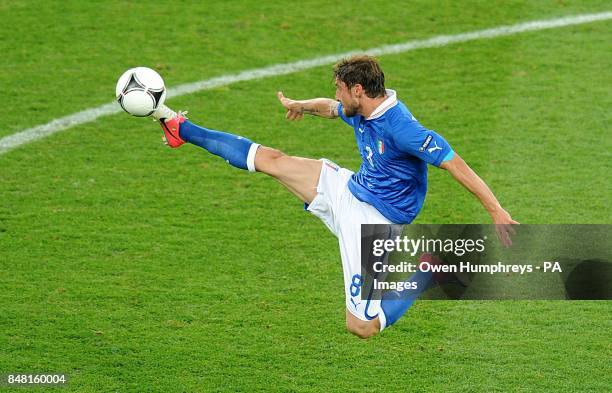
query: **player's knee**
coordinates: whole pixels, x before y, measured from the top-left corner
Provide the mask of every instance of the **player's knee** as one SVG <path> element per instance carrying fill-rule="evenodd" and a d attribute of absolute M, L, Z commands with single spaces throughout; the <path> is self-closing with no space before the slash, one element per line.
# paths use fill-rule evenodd
<path fill-rule="evenodd" d="M 374 336 L 379 333 L 379 330 L 372 321 L 367 322 L 365 321 L 354 322 L 356 321 L 347 320 L 346 326 L 348 331 L 353 334 L 362 339 L 366 339 Z"/>
<path fill-rule="evenodd" d="M 257 170 L 268 174 L 273 175 L 279 171 L 279 167 L 278 163 L 279 159 L 286 156 L 283 152 L 269 147 L 261 146 L 257 151 L 255 159 L 255 165 Z"/>

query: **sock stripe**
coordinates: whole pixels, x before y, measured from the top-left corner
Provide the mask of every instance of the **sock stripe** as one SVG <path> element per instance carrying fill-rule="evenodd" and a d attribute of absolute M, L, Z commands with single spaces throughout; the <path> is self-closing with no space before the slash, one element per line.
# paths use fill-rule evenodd
<path fill-rule="evenodd" d="M 260 145 L 256 143 L 252 143 L 249 149 L 246 162 L 248 170 L 251 172 L 255 172 L 256 171 L 255 164 L 255 158 L 257 150 Z"/>

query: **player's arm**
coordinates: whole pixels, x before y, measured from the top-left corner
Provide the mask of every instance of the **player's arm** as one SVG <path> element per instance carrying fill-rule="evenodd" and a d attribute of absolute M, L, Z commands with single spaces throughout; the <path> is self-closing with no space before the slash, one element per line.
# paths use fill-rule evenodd
<path fill-rule="evenodd" d="M 335 100 L 327 98 L 317 98 L 305 100 L 293 100 L 286 97 L 279 91 L 277 94 L 278 98 L 281 103 L 287 110 L 286 118 L 290 120 L 298 120 L 302 118 L 304 114 L 309 114 L 327 118 L 334 118 L 338 117 L 338 112 L 339 102 Z"/>
<path fill-rule="evenodd" d="M 480 202 L 491 216 L 494 223 L 497 225 L 496 230 L 502 242 L 506 245 L 511 245 L 510 234 L 514 230 L 509 226 L 513 224 L 518 224 L 518 222 L 512 219 L 509 213 L 503 209 L 495 196 L 487 185 L 467 164 L 456 152 L 451 159 L 441 163 L 439 167 L 448 171 L 460 184 L 477 197 Z"/>
<path fill-rule="evenodd" d="M 392 134 L 392 140 L 398 149 L 410 155 L 418 158 L 432 165 L 445 169 L 462 185 L 476 196 L 491 216 L 496 227 L 499 238 L 506 245 L 511 244 L 509 233 L 513 233 L 512 224 L 518 224 L 502 207 L 487 185 L 465 162 L 451 147 L 445 139 L 434 131 L 425 129 L 415 119 L 407 120 L 407 116 L 392 124 L 394 130 Z"/>

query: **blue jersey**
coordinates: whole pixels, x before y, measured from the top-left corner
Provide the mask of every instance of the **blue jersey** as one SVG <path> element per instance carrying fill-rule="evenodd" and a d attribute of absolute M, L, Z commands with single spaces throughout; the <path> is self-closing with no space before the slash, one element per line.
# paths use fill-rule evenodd
<path fill-rule="evenodd" d="M 418 122 L 403 103 L 398 101 L 394 90 L 387 90 L 387 98 L 367 119 L 360 115 L 345 117 L 341 103 L 338 109 L 339 115 L 345 122 L 353 127 L 358 147 L 363 160 L 358 172 L 353 175 L 348 184 L 349 189 L 356 198 L 372 205 L 385 217 L 395 223 L 403 224 L 412 222 L 421 209 L 424 201 L 427 189 L 427 163 L 437 166 L 453 157 L 454 153 L 447 141 L 435 132 L 424 127 Z"/>

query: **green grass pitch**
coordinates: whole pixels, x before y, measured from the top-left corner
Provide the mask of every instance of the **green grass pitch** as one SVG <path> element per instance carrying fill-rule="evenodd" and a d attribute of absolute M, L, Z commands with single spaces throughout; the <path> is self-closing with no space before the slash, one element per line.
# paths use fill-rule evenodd
<path fill-rule="evenodd" d="M 397 324 L 372 340 L 362 341 L 345 332 L 341 266 L 335 238 L 282 187 L 264 175 L 243 173 L 192 145 L 173 151 L 162 146 L 157 124 L 121 114 L 104 117 L 0 155 L 0 372 L 65 372 L 71 379 L 64 391 L 246 391 L 604 392 L 612 385 L 610 302 L 515 301 L 493 302 L 420 301 Z M 197 2 L 0 1 L 0 95 L 2 124 L 0 137 L 113 100 L 115 80 L 128 67 L 143 65 L 159 70 L 169 87 L 248 69 L 443 34 L 453 34 L 526 21 L 610 10 L 609 1 L 431 1 L 309 1 L 287 4 L 271 1 Z M 440 132 L 489 184 L 515 219 L 523 223 L 612 223 L 611 200 L 612 22 L 606 21 L 419 50 L 380 58 L 388 83 L 424 125 Z M 169 106 L 189 111 L 194 122 L 237 133 L 297 156 L 326 157 L 355 171 L 360 163 L 351 130 L 339 121 L 311 118 L 288 123 L 274 93 L 280 88 L 292 99 L 333 95 L 330 65 L 293 74 L 241 83 L 169 99 Z M 489 218 L 477 202 L 443 171 L 431 169 L 429 193 L 418 223 L 489 223 Z"/>

